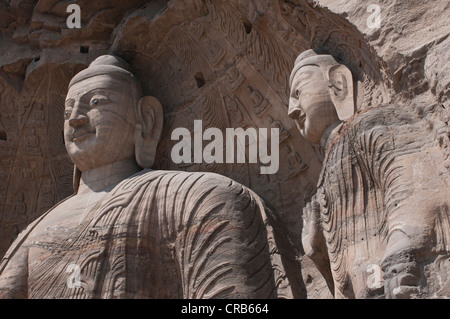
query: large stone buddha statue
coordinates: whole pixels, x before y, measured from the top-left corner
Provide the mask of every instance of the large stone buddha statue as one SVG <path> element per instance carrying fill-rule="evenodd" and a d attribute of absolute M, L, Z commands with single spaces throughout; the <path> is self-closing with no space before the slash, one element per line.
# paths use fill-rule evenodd
<path fill-rule="evenodd" d="M 211 173 L 197 173 L 151 170 L 163 125 L 162 108 L 157 99 L 143 95 L 140 85 L 127 64 L 116 56 L 106 55 L 98 58 L 86 69 L 75 76 L 70 83 L 66 100 L 64 132 L 67 151 L 75 166 L 74 183 L 76 193 L 55 206 L 30 225 L 14 242 L 0 264 L 0 298 L 289 298 L 299 296 L 298 276 L 289 276 L 288 269 L 296 270 L 280 255 L 280 250 L 289 249 L 287 240 L 278 238 L 273 230 L 274 213 L 249 189 L 223 176 Z"/>
<path fill-rule="evenodd" d="M 304 251 L 315 263 L 325 278 L 336 298 L 407 298 L 450 297 L 450 259 L 450 200 L 450 171 L 444 148 L 448 140 L 448 127 L 437 117 L 432 117 L 432 106 L 419 103 L 381 105 L 356 112 L 352 73 L 346 66 L 337 62 L 332 55 L 318 54 L 313 50 L 307 50 L 298 56 L 290 78 L 291 89 L 289 115 L 296 122 L 302 136 L 312 143 L 320 144 L 324 154 L 322 171 L 317 185 L 318 189 L 316 194 L 304 209 L 302 240 Z"/>

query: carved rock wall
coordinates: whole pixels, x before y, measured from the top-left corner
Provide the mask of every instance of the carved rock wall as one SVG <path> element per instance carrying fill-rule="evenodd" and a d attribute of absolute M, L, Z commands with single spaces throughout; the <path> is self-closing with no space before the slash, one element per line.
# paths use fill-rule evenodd
<path fill-rule="evenodd" d="M 319 0 L 318 3 L 334 12 L 344 16 L 364 34 L 370 44 L 386 64 L 389 73 L 392 74 L 393 84 L 397 91 L 403 91 L 411 96 L 419 94 L 431 89 L 439 101 L 448 107 L 449 93 L 449 66 L 444 62 L 448 60 L 448 44 L 448 38 L 450 31 L 450 23 L 447 17 L 450 4 L 446 0 L 428 1 L 403 1 L 397 0 L 388 2 L 367 0 L 359 1 L 353 0 L 349 1 L 337 0 Z M 380 6 L 380 28 L 369 28 L 372 11 L 368 10 L 369 6 L 374 4 Z"/>
<path fill-rule="evenodd" d="M 400 4 L 386 6 L 386 17 L 378 31 L 365 29 L 366 1 L 321 1 L 317 4 L 307 1 L 260 0 L 240 1 L 193 0 L 74 1 L 81 7 L 82 29 L 69 29 L 66 24 L 67 2 L 58 0 L 34 1 L 6 1 L 0 2 L 0 257 L 24 227 L 54 204 L 72 193 L 72 166 L 65 152 L 62 134 L 63 107 L 68 81 L 100 54 L 115 53 L 129 61 L 143 85 L 145 92 L 158 98 L 164 107 L 164 136 L 159 148 L 155 168 L 190 171 L 210 171 L 225 175 L 251 188 L 279 211 L 288 227 L 293 241 L 299 243 L 299 259 L 309 298 L 330 297 L 326 285 L 309 260 L 302 258 L 300 243 L 301 209 L 314 193 L 321 166 L 321 155 L 317 148 L 302 138 L 291 120 L 287 116 L 289 75 L 296 56 L 306 49 L 321 47 L 349 66 L 354 75 L 360 109 L 391 101 L 395 96 L 408 97 L 424 94 L 448 107 L 448 66 L 442 56 L 448 55 L 448 24 L 440 25 L 438 21 L 449 12 L 443 1 L 435 1 L 436 5 L 409 4 L 408 10 L 401 10 Z M 280 169 L 275 175 L 259 175 L 259 164 L 209 164 L 175 165 L 169 156 L 175 141 L 170 141 L 170 134 L 176 127 L 185 127 L 193 131 L 193 120 L 203 119 L 203 130 L 209 127 L 226 128 L 240 127 L 268 128 L 277 126 L 280 130 Z M 432 20 L 433 24 L 426 30 L 419 26 Z M 408 21 L 408 27 L 401 28 L 401 21 Z M 411 46 L 411 39 L 418 40 Z M 398 36 L 400 31 L 406 38 Z"/>

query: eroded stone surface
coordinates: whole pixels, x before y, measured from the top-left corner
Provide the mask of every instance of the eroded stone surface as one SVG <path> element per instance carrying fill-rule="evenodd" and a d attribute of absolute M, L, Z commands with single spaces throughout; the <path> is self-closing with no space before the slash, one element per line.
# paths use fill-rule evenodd
<path fill-rule="evenodd" d="M 156 153 L 155 168 L 190 172 L 201 171 L 213 172 L 230 177 L 252 189 L 281 214 L 281 219 L 289 230 L 289 235 L 301 251 L 302 209 L 316 192 L 324 154 L 318 146 L 302 138 L 294 122 L 288 118 L 289 78 L 296 57 L 305 50 L 318 47 L 323 49 L 352 72 L 356 99 L 355 112 L 376 107 L 383 103 L 395 102 L 408 112 L 415 112 L 433 122 L 438 120 L 449 126 L 448 98 L 448 4 L 444 1 L 380 4 L 383 18 L 380 29 L 367 29 L 367 6 L 374 1 L 316 1 L 319 5 L 306 1 L 259 0 L 249 1 L 128 1 L 124 3 L 78 1 L 82 15 L 82 29 L 68 29 L 64 21 L 68 15 L 65 1 L 7 1 L 0 5 L 0 181 L 0 255 L 4 254 L 18 233 L 52 206 L 72 193 L 73 167 L 65 151 L 62 122 L 67 85 L 73 76 L 101 54 L 115 53 L 128 61 L 143 84 L 144 93 L 157 97 L 164 109 L 164 124 L 161 142 Z M 210 164 L 175 165 L 170 158 L 170 151 L 174 144 L 170 139 L 171 130 L 181 126 L 192 130 L 194 119 L 202 119 L 206 127 L 280 127 L 286 133 L 280 143 L 280 171 L 272 176 L 259 175 L 259 165 L 249 164 L 224 165 Z M 326 283 L 304 255 L 298 254 L 309 297 L 327 297 Z M 437 262 L 426 265 L 424 271 L 430 279 L 430 288 L 443 278 L 437 270 Z M 435 137 L 445 159 L 449 160 L 448 132 Z"/>

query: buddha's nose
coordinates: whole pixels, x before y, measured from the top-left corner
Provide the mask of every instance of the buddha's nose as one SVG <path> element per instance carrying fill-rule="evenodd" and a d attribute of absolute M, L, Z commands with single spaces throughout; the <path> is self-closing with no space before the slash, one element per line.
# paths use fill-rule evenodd
<path fill-rule="evenodd" d="M 291 105 L 289 108 L 288 115 L 290 118 L 295 120 L 296 119 L 300 118 L 300 117 L 302 114 L 302 110 L 299 108 Z"/>
<path fill-rule="evenodd" d="M 81 112 L 80 112 L 79 108 L 74 108 L 70 117 L 68 121 L 70 126 L 75 129 L 80 127 L 89 122 L 89 120 L 87 116 Z"/>

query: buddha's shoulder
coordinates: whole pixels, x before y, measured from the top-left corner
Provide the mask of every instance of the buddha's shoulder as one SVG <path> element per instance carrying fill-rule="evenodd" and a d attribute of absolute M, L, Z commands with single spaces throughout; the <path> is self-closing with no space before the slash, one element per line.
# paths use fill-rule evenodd
<path fill-rule="evenodd" d="M 373 135 L 374 132 L 389 134 L 393 134 L 397 128 L 414 125 L 420 125 L 421 118 L 418 112 L 413 110 L 415 109 L 406 105 L 392 104 L 379 105 L 381 106 L 361 110 L 356 113 L 353 117 L 343 124 L 336 135 L 338 139 L 343 136 L 351 136 L 349 137 L 360 136 Z"/>
<path fill-rule="evenodd" d="M 178 190 L 182 189 L 203 190 L 212 189 L 225 191 L 226 190 L 232 193 L 233 191 L 242 192 L 243 189 L 247 189 L 245 186 L 235 181 L 228 177 L 212 172 L 190 172 L 166 170 L 155 170 L 145 169 L 132 177 L 130 181 L 144 185 L 157 185 L 162 188 L 170 188 Z"/>
<path fill-rule="evenodd" d="M 197 181 L 203 183 L 210 182 L 222 185 L 222 184 L 229 185 L 227 184 L 238 183 L 226 176 L 211 172 L 187 172 L 183 171 L 163 170 L 157 170 L 145 169 L 138 173 L 131 178 L 137 181 L 138 180 L 145 182 L 157 180 L 172 183 L 177 183 L 190 181 L 191 182 Z"/>
<path fill-rule="evenodd" d="M 379 106 L 358 111 L 345 126 L 361 128 L 379 126 L 386 126 L 410 124 L 417 122 L 420 118 L 420 114 L 412 105 L 388 104 L 384 104 Z"/>

